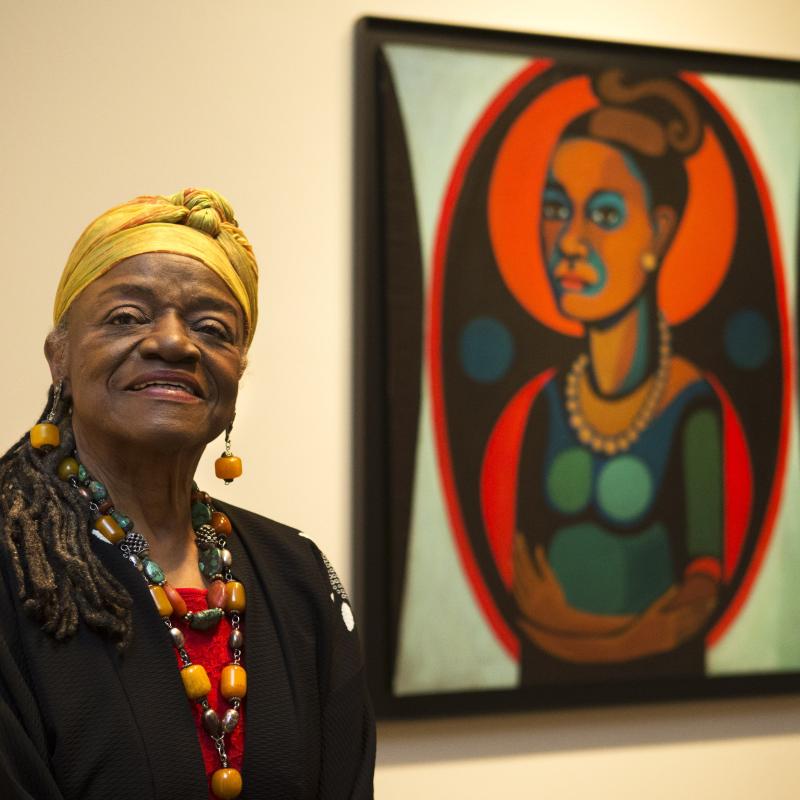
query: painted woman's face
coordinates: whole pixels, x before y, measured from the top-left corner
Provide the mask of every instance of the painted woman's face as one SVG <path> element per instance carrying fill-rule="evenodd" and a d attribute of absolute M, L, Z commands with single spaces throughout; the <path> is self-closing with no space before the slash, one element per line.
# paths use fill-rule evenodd
<path fill-rule="evenodd" d="M 584 322 L 604 320 L 627 308 L 643 291 L 648 275 L 642 264 L 643 255 L 656 249 L 655 236 L 645 184 L 634 173 L 635 167 L 614 147 L 594 140 L 577 138 L 564 141 L 557 148 L 552 160 L 543 197 L 540 227 L 541 242 L 551 284 L 561 312 L 571 318 Z"/>

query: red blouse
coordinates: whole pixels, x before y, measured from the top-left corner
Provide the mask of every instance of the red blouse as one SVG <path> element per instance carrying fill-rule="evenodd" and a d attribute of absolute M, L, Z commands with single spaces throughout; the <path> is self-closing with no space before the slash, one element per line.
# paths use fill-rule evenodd
<path fill-rule="evenodd" d="M 230 707 L 219 691 L 219 681 L 222 668 L 231 662 L 232 658 L 228 643 L 231 628 L 228 617 L 224 616 L 216 627 L 209 631 L 200 631 L 189 628 L 182 618 L 172 623 L 183 631 L 185 638 L 185 647 L 193 663 L 202 664 L 208 675 L 212 687 L 207 699 L 221 719 L 225 711 Z M 191 702 L 192 712 L 194 716 L 209 784 L 211 775 L 221 766 L 219 756 L 213 741 L 202 726 L 202 709 L 199 703 Z M 241 772 L 243 757 L 244 727 L 244 703 L 239 707 L 240 719 L 235 729 L 224 738 L 229 765 Z M 196 612 L 207 608 L 206 590 L 197 588 L 179 588 L 178 591 L 186 603 L 188 611 Z M 176 649 L 176 656 L 179 667 L 182 663 Z M 215 799 L 209 788 L 209 798 Z M 246 784 L 246 775 L 242 782 Z"/>

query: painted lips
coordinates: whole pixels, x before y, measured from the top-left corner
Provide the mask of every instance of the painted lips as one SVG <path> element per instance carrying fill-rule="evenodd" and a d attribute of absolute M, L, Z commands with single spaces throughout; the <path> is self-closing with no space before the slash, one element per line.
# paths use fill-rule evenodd
<path fill-rule="evenodd" d="M 597 275 L 595 270 L 587 264 L 579 263 L 567 264 L 563 262 L 558 265 L 554 271 L 553 276 L 563 291 L 576 293 L 581 292 L 593 286 L 597 283 Z"/>

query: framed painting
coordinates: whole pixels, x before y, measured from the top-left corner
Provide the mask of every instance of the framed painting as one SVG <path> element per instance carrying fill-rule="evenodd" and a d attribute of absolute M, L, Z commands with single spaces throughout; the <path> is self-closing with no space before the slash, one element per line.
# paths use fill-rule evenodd
<path fill-rule="evenodd" d="M 373 694 L 379 714 L 388 717 L 796 691 L 800 686 L 800 457 L 797 436 L 796 342 L 800 157 L 800 63 L 371 19 L 361 20 L 356 33 L 356 460 L 357 596 Z"/>

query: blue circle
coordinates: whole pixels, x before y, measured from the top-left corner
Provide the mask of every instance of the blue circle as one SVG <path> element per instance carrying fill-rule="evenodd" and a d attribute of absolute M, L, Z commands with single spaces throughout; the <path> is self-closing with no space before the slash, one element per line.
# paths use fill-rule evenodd
<path fill-rule="evenodd" d="M 773 347 L 773 341 L 768 322 L 760 312 L 752 309 L 745 309 L 735 313 L 726 323 L 724 333 L 724 343 L 726 355 L 735 366 L 745 370 L 754 370 L 762 367 L 771 354 Z"/>
<path fill-rule="evenodd" d="M 503 377 L 511 365 L 514 355 L 514 340 L 508 328 L 496 319 L 489 317 L 480 317 L 474 319 L 467 324 L 461 333 L 459 351 L 462 368 L 469 377 L 480 383 L 492 383 Z"/>

